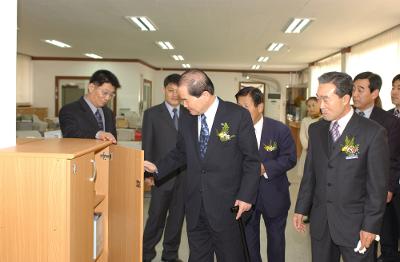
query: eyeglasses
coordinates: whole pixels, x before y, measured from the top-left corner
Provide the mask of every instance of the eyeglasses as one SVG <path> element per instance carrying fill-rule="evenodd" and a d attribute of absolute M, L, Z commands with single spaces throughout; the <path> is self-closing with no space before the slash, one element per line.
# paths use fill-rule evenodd
<path fill-rule="evenodd" d="M 115 97 L 115 93 L 113 92 L 106 91 L 100 88 L 98 88 L 99 92 L 100 92 L 101 96 L 106 97 L 110 97 L 108 98 L 113 99 Z"/>

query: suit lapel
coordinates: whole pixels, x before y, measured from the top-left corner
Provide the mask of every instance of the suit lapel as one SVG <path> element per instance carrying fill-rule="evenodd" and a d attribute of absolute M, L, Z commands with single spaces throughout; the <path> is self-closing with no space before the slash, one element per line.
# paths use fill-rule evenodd
<path fill-rule="evenodd" d="M 191 135 L 193 138 L 193 142 L 195 149 L 196 155 L 201 161 L 199 145 L 198 128 L 198 116 L 189 115 L 189 124 Z"/>
<path fill-rule="evenodd" d="M 224 106 L 224 102 L 223 100 L 218 98 L 219 100 L 218 108 L 216 112 L 212 126 L 210 129 L 210 135 L 207 147 L 207 150 L 204 159 L 205 162 L 213 149 L 220 141 L 218 141 L 219 139 L 217 135 L 217 129 L 221 129 L 221 123 L 223 122 L 224 118 L 224 111 L 225 113 Z"/>
<path fill-rule="evenodd" d="M 320 135 L 320 139 L 323 150 L 328 158 L 329 156 L 329 146 L 330 134 L 329 130 L 330 122 L 329 122 L 325 120 L 320 120 L 323 121 L 323 125 L 321 129 Z"/>
<path fill-rule="evenodd" d="M 267 126 L 268 126 L 267 122 L 268 122 L 267 118 L 265 116 L 263 120 L 263 125 L 261 133 L 260 143 L 259 148 L 259 154 L 262 154 L 264 152 L 264 148 L 263 141 L 269 142 L 268 137 L 270 137 L 269 130 Z"/>
<path fill-rule="evenodd" d="M 162 117 L 162 121 L 165 121 L 167 125 L 168 125 L 175 130 L 175 126 L 174 125 L 170 114 L 165 103 L 162 103 L 160 106 L 161 115 Z"/>
<path fill-rule="evenodd" d="M 83 98 L 82 96 L 79 101 L 82 109 L 84 113 L 86 116 L 86 118 L 90 120 L 91 127 L 98 128 L 97 120 L 96 119 L 92 111 L 89 106 Z"/>
<path fill-rule="evenodd" d="M 336 142 L 332 151 L 331 156 L 330 154 L 330 159 L 334 158 L 337 154 L 341 153 L 341 150 L 343 144 L 344 146 L 346 136 L 350 137 L 354 137 L 357 131 L 359 124 L 358 126 L 359 119 L 360 121 L 360 116 L 359 116 L 355 113 L 353 113 L 353 115 L 348 123 L 345 128 L 343 132 L 339 138 Z"/>

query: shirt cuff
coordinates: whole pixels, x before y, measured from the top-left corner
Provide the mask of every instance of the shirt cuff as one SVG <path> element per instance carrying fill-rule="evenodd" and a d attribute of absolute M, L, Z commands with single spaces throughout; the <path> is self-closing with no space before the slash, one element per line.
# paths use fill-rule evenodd
<path fill-rule="evenodd" d="M 264 172 L 263 175 L 265 179 L 268 179 L 268 176 L 266 172 Z"/>
<path fill-rule="evenodd" d="M 100 133 L 102 131 L 98 131 L 95 136 L 96 139 L 99 139 Z"/>

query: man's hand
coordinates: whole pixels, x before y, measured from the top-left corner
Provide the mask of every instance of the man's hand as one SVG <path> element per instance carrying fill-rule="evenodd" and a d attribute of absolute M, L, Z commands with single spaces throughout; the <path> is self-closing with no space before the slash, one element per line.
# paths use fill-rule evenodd
<path fill-rule="evenodd" d="M 393 197 L 393 193 L 389 191 L 388 190 L 387 196 L 386 203 L 390 203 L 391 202 Z"/>
<path fill-rule="evenodd" d="M 297 231 L 301 233 L 305 233 L 305 224 L 303 222 L 303 217 L 305 217 L 301 214 L 295 213 L 293 217 L 293 223 L 294 227 L 296 230 Z"/>
<path fill-rule="evenodd" d="M 116 140 L 112 133 L 101 131 L 100 130 L 97 134 L 97 139 L 105 141 L 112 141 L 112 143 L 116 144 L 117 141 Z"/>
<path fill-rule="evenodd" d="M 149 172 L 150 173 L 156 173 L 157 171 L 157 167 L 151 162 L 145 160 L 144 163 L 144 167 L 145 171 Z"/>
<path fill-rule="evenodd" d="M 261 162 L 261 167 L 260 171 L 261 169 L 260 176 L 263 176 L 264 172 L 265 174 L 265 169 L 263 164 Z"/>
<path fill-rule="evenodd" d="M 371 245 L 371 243 L 375 240 L 376 234 L 371 233 L 361 230 L 360 233 L 360 239 L 361 245 L 360 249 L 361 251 L 364 247 L 368 249 Z"/>
<path fill-rule="evenodd" d="M 243 212 L 248 211 L 250 210 L 252 205 L 243 201 L 239 200 L 236 200 L 234 206 L 238 206 L 238 210 L 236 218 L 237 221 L 241 216 Z"/>
<path fill-rule="evenodd" d="M 155 177 L 149 177 L 145 178 L 145 184 L 149 186 L 154 186 L 155 185 L 154 178 Z"/>

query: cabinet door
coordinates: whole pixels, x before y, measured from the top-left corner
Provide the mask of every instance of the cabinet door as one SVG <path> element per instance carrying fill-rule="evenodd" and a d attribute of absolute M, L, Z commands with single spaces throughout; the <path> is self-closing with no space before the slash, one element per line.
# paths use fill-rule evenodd
<path fill-rule="evenodd" d="M 112 155 L 110 162 L 109 189 L 109 262 L 142 262 L 142 243 L 143 221 L 143 164 L 144 158 L 143 151 L 129 148 L 122 147 L 117 145 L 113 145 L 109 147 Z"/>
<path fill-rule="evenodd" d="M 70 188 L 69 192 L 70 206 L 69 208 L 70 212 L 70 260 L 71 262 L 78 261 L 87 262 L 93 262 L 93 229 L 94 207 L 94 182 L 91 181 L 96 171 L 93 167 L 94 153 L 88 153 L 70 161 Z"/>

